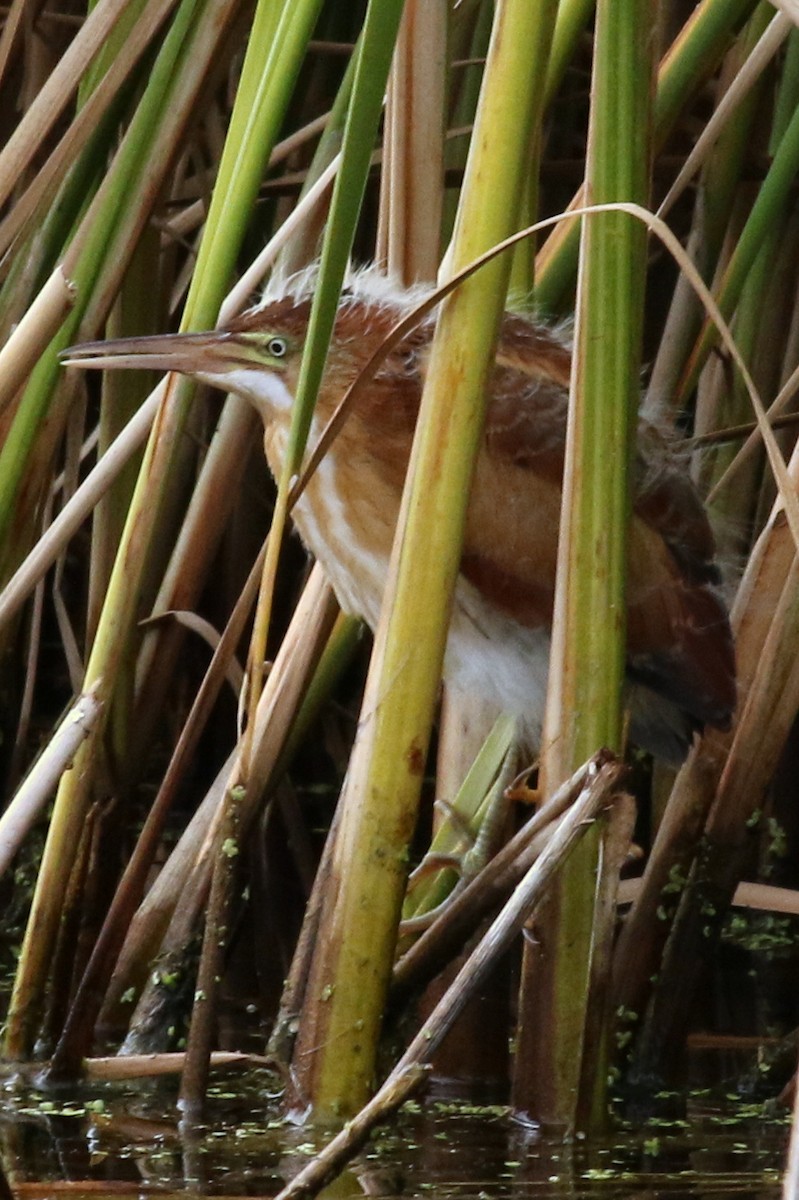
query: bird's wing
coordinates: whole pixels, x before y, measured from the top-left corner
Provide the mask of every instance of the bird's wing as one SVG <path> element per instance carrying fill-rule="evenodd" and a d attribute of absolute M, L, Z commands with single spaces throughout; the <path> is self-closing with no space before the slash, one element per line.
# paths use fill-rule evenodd
<path fill-rule="evenodd" d="M 682 465 L 673 459 L 651 426 L 641 425 L 636 461 L 628 582 L 628 670 L 630 675 L 676 703 L 698 722 L 726 726 L 735 703 L 735 671 L 731 635 L 725 606 L 714 589 L 718 580 L 712 534 L 701 503 Z M 524 625 L 545 624 L 552 618 L 568 394 L 560 368 L 555 376 L 539 369 L 523 371 L 507 357 L 498 356 L 486 425 L 484 450 L 478 461 L 467 526 L 462 568 L 466 577 Z M 605 555 L 597 547 L 597 569 L 601 569 Z"/>

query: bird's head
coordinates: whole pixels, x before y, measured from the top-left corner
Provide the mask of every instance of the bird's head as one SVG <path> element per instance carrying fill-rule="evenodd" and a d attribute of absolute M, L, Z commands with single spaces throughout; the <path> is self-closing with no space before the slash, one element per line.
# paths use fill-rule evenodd
<path fill-rule="evenodd" d="M 62 351 L 61 360 L 64 365 L 98 369 L 147 369 L 178 372 L 223 390 L 237 394 L 252 403 L 266 424 L 289 411 L 295 393 L 307 317 L 297 306 L 272 305 L 263 309 L 251 311 L 222 328 L 205 333 L 169 334 L 86 343 Z"/>

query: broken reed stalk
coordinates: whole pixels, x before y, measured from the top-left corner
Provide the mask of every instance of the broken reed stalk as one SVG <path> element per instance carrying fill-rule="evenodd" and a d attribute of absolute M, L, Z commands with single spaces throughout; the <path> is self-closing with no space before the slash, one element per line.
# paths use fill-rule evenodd
<path fill-rule="evenodd" d="M 485 865 L 479 874 L 448 900 L 441 913 L 398 960 L 393 970 L 391 998 L 394 1004 L 411 991 L 429 982 L 447 961 L 453 958 L 472 935 L 482 919 L 499 904 L 504 903 L 541 851 L 540 838 L 548 835 L 552 824 L 570 807 L 585 784 L 596 761 L 592 759 L 577 770 L 497 853 Z"/>
<path fill-rule="evenodd" d="M 42 344 L 54 336 L 67 315 L 75 300 L 75 287 L 66 277 L 61 266 L 57 266 L 23 317 L 15 327 L 0 351 L 0 414 L 14 400 L 20 388 L 24 385 L 41 354 Z"/>
<path fill-rule="evenodd" d="M 563 815 L 546 848 L 524 876 L 503 908 L 484 935 L 378 1092 L 335 1138 L 279 1194 L 276 1200 L 292 1200 L 313 1194 L 335 1175 L 369 1135 L 375 1124 L 390 1115 L 420 1086 L 428 1072 L 427 1064 L 472 996 L 477 992 L 530 917 L 558 871 L 605 807 L 614 802 L 613 795 L 627 768 L 605 750 L 586 764 L 585 784 L 570 809 Z"/>
<path fill-rule="evenodd" d="M 475 747 L 475 736 L 484 732 L 478 727 L 468 724 L 469 711 L 459 706 L 460 694 L 454 699 L 448 706 L 449 719 L 457 719 L 462 745 L 458 759 L 449 758 L 444 766 L 445 777 L 455 783 L 456 767 L 465 767 L 468 755 L 469 765 L 461 774 L 454 792 L 448 792 L 442 782 L 442 754 L 440 748 L 437 757 L 436 785 L 439 796 L 453 795 L 452 803 L 438 802 L 434 808 L 434 830 L 430 845 L 421 863 L 410 875 L 403 904 L 400 934 L 395 955 L 400 957 L 417 933 L 430 925 L 440 904 L 450 902 L 476 872 L 472 864 L 484 865 L 495 853 L 507 822 L 511 797 L 508 793 L 517 756 L 514 740 L 515 718 L 505 713 L 493 723 L 493 727 Z M 448 723 L 442 710 L 440 727 L 443 733 Z"/>
<path fill-rule="evenodd" d="M 68 769 L 78 747 L 88 735 L 99 715 L 101 704 L 94 689 L 77 699 L 28 774 L 0 818 L 0 878 L 5 873 L 27 834 L 49 799 L 62 773 Z"/>
<path fill-rule="evenodd" d="M 186 1052 L 169 1052 L 143 1055 L 117 1055 L 110 1057 L 96 1057 L 84 1059 L 83 1067 L 87 1079 L 110 1081 L 181 1074 L 185 1068 Z M 269 1068 L 279 1070 L 279 1066 L 271 1057 L 255 1055 L 237 1051 L 212 1051 L 209 1065 L 214 1069 L 222 1069 L 234 1066 L 245 1068 Z"/>

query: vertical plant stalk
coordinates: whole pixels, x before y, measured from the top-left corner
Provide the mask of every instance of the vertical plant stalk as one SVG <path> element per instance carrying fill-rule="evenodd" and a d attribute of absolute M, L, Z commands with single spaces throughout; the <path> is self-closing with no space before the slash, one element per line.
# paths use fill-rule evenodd
<path fill-rule="evenodd" d="M 585 1033 L 585 1048 L 582 1059 L 582 1078 L 577 1119 L 582 1124 L 598 1128 L 606 1124 L 607 1116 L 604 1100 L 604 1088 L 596 1088 L 594 1080 L 608 1077 L 611 1049 L 609 1042 L 611 1027 L 612 1003 L 611 981 L 613 952 L 618 916 L 618 897 L 620 873 L 628 858 L 636 821 L 637 807 L 633 796 L 620 794 L 602 822 L 601 854 L 599 863 L 589 991 L 592 1001 L 588 1012 Z"/>
<path fill-rule="evenodd" d="M 140 455 L 129 462 L 107 495 L 99 503 L 93 512 L 86 625 L 86 641 L 91 646 L 110 578 L 140 466 Z M 116 303 L 107 323 L 108 336 L 115 338 L 157 331 L 156 324 L 158 315 L 152 302 L 152 280 L 158 273 L 159 238 L 157 232 L 147 228 L 133 254 Z M 98 439 L 98 458 L 102 457 L 145 401 L 156 381 L 149 373 L 119 371 L 104 375 Z M 124 761 L 124 753 L 117 760 Z"/>
<path fill-rule="evenodd" d="M 565 462 L 551 668 L 543 743 L 542 782 L 546 795 L 601 745 L 620 750 L 622 740 L 621 701 L 625 660 L 625 590 L 629 494 L 628 471 L 637 419 L 638 371 L 645 272 L 645 237 L 640 225 L 619 212 L 593 216 L 583 222 L 576 332 Z M 526 943 L 514 1095 L 516 1104 L 546 1122 L 575 1127 L 588 1003 L 598 836 L 585 840 L 562 875 L 536 932 L 540 953 Z M 648 0 L 600 0 L 597 9 L 586 183 L 587 197 L 594 203 L 630 200 L 644 204 L 648 193 L 653 30 Z M 601 1097 L 604 1080 L 582 1081 Z M 595 1112 L 604 1105 L 582 1101 L 582 1110 Z"/>
<path fill-rule="evenodd" d="M 388 274 L 406 286 L 435 279 L 439 268 L 444 179 L 444 137 L 447 72 L 448 9 L 440 0 L 406 0 L 389 85 L 381 178 L 380 217 L 376 258 L 386 264 Z M 452 694 L 446 688 L 442 698 L 436 771 L 437 795 L 455 797 L 482 743 L 497 716 L 479 697 Z"/>
<path fill-rule="evenodd" d="M 506 293 L 509 259 L 495 261 L 442 304 L 432 349 L 384 602 L 377 632 L 355 748 L 340 806 L 341 817 L 332 857 L 329 901 L 323 910 L 293 1064 L 303 1105 L 310 1102 L 319 1115 L 342 1117 L 358 1110 L 371 1088 L 405 882 L 408 844 L 414 828 L 449 619 L 450 600 L 457 576 L 472 466 L 482 432 L 486 382 Z M 526 155 L 540 111 L 540 101 L 556 4 L 529 5 L 526 0 L 508 0 L 497 5 L 482 94 L 452 252 L 454 270 L 515 229 Z"/>
<path fill-rule="evenodd" d="M 179 1106 L 187 1118 L 193 1122 L 201 1120 L 204 1114 L 214 1027 L 218 1005 L 218 995 L 225 953 L 228 942 L 240 834 L 239 807 L 242 798 L 241 789 L 226 790 L 223 802 L 223 810 L 214 853 L 214 865 L 194 1002 L 180 1089 Z"/>
<path fill-rule="evenodd" d="M 406 286 L 421 281 L 434 281 L 438 266 L 443 202 L 448 6 L 445 0 L 406 0 L 389 81 L 381 179 L 381 223 L 376 260 L 386 262 L 388 274 Z"/>

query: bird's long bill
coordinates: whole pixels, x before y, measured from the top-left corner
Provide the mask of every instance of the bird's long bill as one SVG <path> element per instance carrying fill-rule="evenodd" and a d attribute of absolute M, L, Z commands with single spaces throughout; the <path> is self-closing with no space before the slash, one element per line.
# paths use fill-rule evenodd
<path fill-rule="evenodd" d="M 231 367 L 230 335 L 215 331 L 210 333 L 165 334 L 86 343 L 64 349 L 59 356 L 63 365 L 97 369 L 150 369 L 194 374 L 205 373 L 218 373 Z"/>

